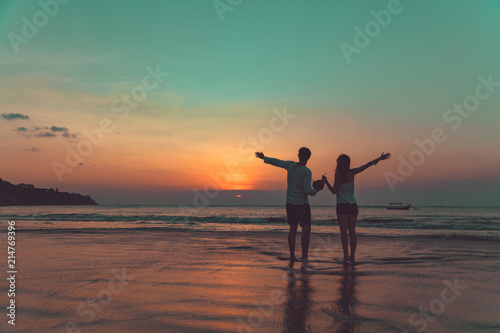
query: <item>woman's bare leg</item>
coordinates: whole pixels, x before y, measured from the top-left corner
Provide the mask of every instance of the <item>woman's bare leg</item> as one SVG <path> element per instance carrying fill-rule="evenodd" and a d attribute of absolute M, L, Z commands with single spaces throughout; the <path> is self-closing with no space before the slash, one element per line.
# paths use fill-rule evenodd
<path fill-rule="evenodd" d="M 348 244 L 348 236 L 347 232 L 348 228 L 348 215 L 344 214 L 337 214 L 338 222 L 340 230 L 342 246 L 344 254 L 344 258 L 343 261 L 345 262 L 349 259 Z"/>
<path fill-rule="evenodd" d="M 357 219 L 357 214 L 352 214 L 354 215 L 348 215 L 348 221 L 347 226 L 349 231 L 350 243 L 350 247 L 351 253 L 349 259 L 351 262 L 355 262 L 355 255 L 357 244 L 357 236 L 355 228 Z"/>

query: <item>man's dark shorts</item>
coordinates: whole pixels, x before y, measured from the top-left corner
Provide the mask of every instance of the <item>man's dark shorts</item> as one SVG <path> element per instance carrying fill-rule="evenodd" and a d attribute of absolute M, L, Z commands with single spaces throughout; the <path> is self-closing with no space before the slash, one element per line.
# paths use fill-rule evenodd
<path fill-rule="evenodd" d="M 286 203 L 287 220 L 289 225 L 295 225 L 299 224 L 302 226 L 306 226 L 311 225 L 311 212 L 309 204 L 297 205 Z"/>

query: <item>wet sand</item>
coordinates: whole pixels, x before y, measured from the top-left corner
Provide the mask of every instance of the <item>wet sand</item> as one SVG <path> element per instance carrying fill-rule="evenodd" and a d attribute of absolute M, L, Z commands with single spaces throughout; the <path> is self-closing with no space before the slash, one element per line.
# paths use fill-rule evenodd
<path fill-rule="evenodd" d="M 289 270 L 286 234 L 278 233 L 160 231 L 156 230 L 45 230 L 17 232 L 16 326 L 9 325 L 5 315 L 0 327 L 1 332 L 418 332 L 491 332 L 500 330 L 500 288 L 498 284 L 500 243 L 491 241 L 440 239 L 359 237 L 357 265 L 343 266 L 339 236 L 312 235 L 309 267 L 303 271 L 299 261 Z M 3 278 L 1 301 L 6 307 L 8 283 Z M 300 239 L 295 253 L 300 254 Z M 4 245 L 7 234 L 1 233 Z"/>

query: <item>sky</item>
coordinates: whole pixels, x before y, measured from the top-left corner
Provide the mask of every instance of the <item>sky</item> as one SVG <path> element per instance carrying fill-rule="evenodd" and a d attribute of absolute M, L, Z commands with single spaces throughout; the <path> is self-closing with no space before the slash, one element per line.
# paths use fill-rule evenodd
<path fill-rule="evenodd" d="M 385 151 L 393 156 L 356 177 L 356 196 L 360 205 L 384 205 L 390 202 L 410 202 L 414 205 L 500 205 L 500 156 L 498 152 L 500 111 L 500 0 L 443 0 L 325 1 L 306 2 L 299 0 L 134 1 L 60 0 L 22 1 L 0 0 L 0 177 L 7 181 L 92 195 L 100 204 L 278 204 L 283 202 L 287 171 L 267 165 L 253 156 L 254 151 L 285 160 L 297 160 L 297 150 L 304 145 L 313 151 L 308 166 L 317 180 L 325 173 L 332 180 L 338 154 L 349 154 L 354 168 L 372 160 Z M 312 204 L 332 204 L 335 198 L 324 190 L 310 200 Z"/>

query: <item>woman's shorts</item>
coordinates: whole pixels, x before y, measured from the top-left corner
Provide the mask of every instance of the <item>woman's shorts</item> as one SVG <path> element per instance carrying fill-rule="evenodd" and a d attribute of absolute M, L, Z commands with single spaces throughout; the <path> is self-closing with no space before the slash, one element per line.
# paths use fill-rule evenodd
<path fill-rule="evenodd" d="M 336 209 L 337 214 L 344 214 L 351 215 L 358 214 L 358 208 L 356 203 L 352 204 L 346 203 L 340 203 L 342 204 L 337 204 Z"/>

